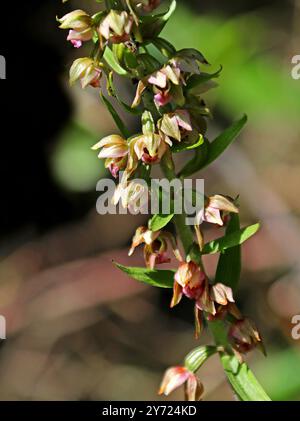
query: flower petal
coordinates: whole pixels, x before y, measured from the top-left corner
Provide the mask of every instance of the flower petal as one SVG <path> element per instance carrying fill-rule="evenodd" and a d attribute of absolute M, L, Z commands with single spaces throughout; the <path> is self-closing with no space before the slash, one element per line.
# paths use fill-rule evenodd
<path fill-rule="evenodd" d="M 159 395 L 163 394 L 167 396 L 176 389 L 182 385 L 186 382 L 190 375 L 190 372 L 184 367 L 172 367 L 167 370 L 165 374 L 159 390 Z"/>

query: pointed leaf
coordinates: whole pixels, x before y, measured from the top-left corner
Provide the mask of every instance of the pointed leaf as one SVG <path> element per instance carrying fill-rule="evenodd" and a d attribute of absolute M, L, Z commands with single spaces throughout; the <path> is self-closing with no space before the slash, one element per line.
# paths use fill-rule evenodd
<path fill-rule="evenodd" d="M 159 35 L 174 12 L 177 4 L 176 0 L 172 0 L 169 8 L 167 12 L 153 16 L 141 16 L 141 23 L 139 27 L 140 32 L 144 40 L 149 39 L 153 39 L 159 36 Z"/>
<path fill-rule="evenodd" d="M 168 58 L 172 58 L 176 53 L 176 50 L 174 46 L 168 41 L 162 38 L 157 38 L 152 41 L 152 44 L 159 50 L 161 54 Z"/>
<path fill-rule="evenodd" d="M 111 103 L 110 102 L 101 92 L 100 95 L 103 102 L 107 108 L 114 120 L 117 126 L 124 138 L 129 138 L 130 135 L 128 130 Z"/>
<path fill-rule="evenodd" d="M 218 78 L 222 70 L 222 66 L 220 66 L 220 69 L 214 73 L 213 74 L 203 73 L 202 73 L 198 75 L 196 74 L 191 76 L 188 80 L 186 88 L 193 93 L 193 89 L 198 87 L 198 86 L 203 84 L 214 78 Z"/>
<path fill-rule="evenodd" d="M 262 387 L 246 363 L 240 363 L 236 356 L 220 352 L 220 359 L 226 375 L 232 387 L 238 398 L 242 401 L 269 401 L 271 400 Z M 217 345 L 222 346 L 226 349 L 228 342 L 228 330 L 222 321 L 210 321 L 209 326 L 215 339 Z"/>
<path fill-rule="evenodd" d="M 116 267 L 117 267 L 132 278 L 140 282 L 148 284 L 156 287 L 163 288 L 173 288 L 175 271 L 169 270 L 151 270 L 146 268 L 134 267 L 128 267 L 115 263 Z"/>
<path fill-rule="evenodd" d="M 266 393 L 246 363 L 240 363 L 235 356 L 224 355 L 221 356 L 221 361 L 226 374 L 229 381 L 235 392 L 241 401 L 271 401 L 270 397 Z"/>
<path fill-rule="evenodd" d="M 209 143 L 207 139 L 204 138 L 204 142 L 200 146 L 195 149 L 195 153 L 194 158 L 191 159 L 183 168 L 178 175 L 180 177 L 185 178 L 190 176 L 197 172 L 203 166 L 207 159 L 209 147 Z"/>
<path fill-rule="evenodd" d="M 199 147 L 204 144 L 204 139 L 202 135 L 200 133 L 198 141 L 193 144 L 188 144 L 184 142 L 177 143 L 172 146 L 171 149 L 173 153 L 178 153 L 184 151 L 193 150 Z"/>
<path fill-rule="evenodd" d="M 222 252 L 232 247 L 239 245 L 243 243 L 255 234 L 260 228 L 260 224 L 255 224 L 234 232 L 212 241 L 206 244 L 205 245 L 202 252 L 204 254 L 213 254 L 217 253 Z"/>
<path fill-rule="evenodd" d="M 173 219 L 174 215 L 175 214 L 165 215 L 161 214 L 157 214 L 152 217 L 149 222 L 149 228 L 150 230 L 155 232 L 160 230 L 162 229 Z"/>
<path fill-rule="evenodd" d="M 240 278 L 241 270 L 241 245 L 236 246 L 228 249 L 220 255 L 216 271 L 215 282 L 220 282 L 232 288 L 234 293 L 237 289 Z M 239 230 L 240 229 L 239 214 L 231 214 L 230 220 L 226 229 L 226 235 L 228 235 Z"/>
<path fill-rule="evenodd" d="M 110 48 L 111 47 L 106 46 L 103 56 L 103 57 L 107 63 L 111 68 L 113 70 L 118 74 L 122 76 L 128 76 L 128 72 L 119 64 L 113 52 Z"/>
<path fill-rule="evenodd" d="M 226 149 L 236 138 L 239 134 L 247 121 L 247 117 L 245 114 L 241 119 L 228 128 L 221 134 L 212 142 L 210 143 L 208 152 L 208 156 L 204 164 L 199 170 L 209 165 L 219 157 Z"/>

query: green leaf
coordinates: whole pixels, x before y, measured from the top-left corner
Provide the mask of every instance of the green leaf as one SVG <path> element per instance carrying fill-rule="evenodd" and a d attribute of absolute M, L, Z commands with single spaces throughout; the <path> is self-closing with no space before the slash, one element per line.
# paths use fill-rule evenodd
<path fill-rule="evenodd" d="M 139 66 L 139 71 L 141 75 L 141 76 L 145 76 L 155 72 L 155 71 L 159 70 L 162 66 L 162 64 L 155 58 L 149 54 L 147 53 L 141 53 L 136 56 Z"/>
<path fill-rule="evenodd" d="M 203 64 L 209 64 L 201 52 L 196 49 L 192 48 L 187 48 L 180 50 L 176 53 L 176 57 L 179 57 L 188 59 L 195 60 Z"/>
<path fill-rule="evenodd" d="M 151 270 L 146 268 L 134 267 L 126 267 L 117 263 L 114 264 L 121 270 L 132 278 L 140 282 L 148 284 L 156 287 L 163 288 L 173 288 L 175 271 L 169 270 Z"/>
<path fill-rule="evenodd" d="M 235 246 L 239 245 L 243 243 L 251 237 L 258 231 L 260 227 L 259 223 L 252 225 L 234 232 L 212 241 L 206 244 L 205 245 L 202 252 L 204 254 L 213 254 L 223 252 L 228 249 Z"/>
<path fill-rule="evenodd" d="M 221 361 L 226 374 L 229 381 L 234 390 L 238 397 L 242 401 L 271 401 L 270 397 L 266 393 L 246 363 L 240 363 L 235 356 L 231 356 L 223 354 L 221 357 Z"/>
<path fill-rule="evenodd" d="M 110 73 L 107 79 L 107 89 L 109 94 L 115 98 L 125 111 L 126 111 L 131 114 L 136 115 L 142 115 L 142 111 L 138 108 L 133 108 L 129 105 L 122 101 L 118 94 L 114 84 L 113 77 L 113 72 L 110 72 Z"/>
<path fill-rule="evenodd" d="M 204 138 L 204 142 L 200 146 L 195 149 L 195 153 L 194 158 L 191 159 L 183 168 L 178 175 L 180 177 L 185 178 L 190 176 L 197 172 L 204 164 L 204 162 L 206 162 L 208 154 L 209 147 L 209 143 L 207 139 Z"/>
<path fill-rule="evenodd" d="M 228 286 L 232 288 L 233 292 L 237 290 L 241 272 L 241 246 L 237 244 L 237 246 L 227 249 L 224 253 L 220 254 L 215 277 L 215 282 L 221 282 Z M 237 231 L 240 229 L 239 214 L 231 214 L 230 220 L 226 229 L 226 236 Z"/>
<path fill-rule="evenodd" d="M 176 54 L 176 50 L 174 46 L 168 41 L 162 38 L 157 38 L 152 41 L 152 44 L 159 50 L 162 55 L 170 59 L 171 58 Z"/>
<path fill-rule="evenodd" d="M 119 116 L 119 115 L 116 111 L 113 106 L 107 98 L 101 93 L 100 94 L 101 98 L 103 102 L 107 108 L 114 120 L 123 137 L 127 139 L 128 137 L 129 139 L 130 134 L 127 128 Z"/>
<path fill-rule="evenodd" d="M 153 16 L 141 16 L 141 23 L 139 29 L 143 39 L 153 39 L 159 36 L 159 35 L 174 12 L 177 4 L 176 0 L 172 0 L 169 8 L 167 12 Z"/>
<path fill-rule="evenodd" d="M 220 69 L 214 73 L 213 74 L 203 73 L 202 73 L 198 75 L 196 74 L 191 76 L 188 80 L 187 84 L 186 89 L 192 92 L 193 92 L 193 89 L 198 87 L 198 86 L 207 82 L 212 79 L 217 78 L 218 78 L 222 70 L 222 66 L 220 66 Z"/>
<path fill-rule="evenodd" d="M 226 375 L 234 391 L 240 400 L 245 401 L 269 401 L 271 400 L 255 377 L 253 373 L 249 368 L 246 363 L 240 363 L 235 355 L 229 355 L 224 353 L 220 353 L 220 359 Z M 228 342 L 228 334 L 227 329 L 222 321 L 210 321 L 209 326 L 215 339 L 217 345 L 222 346 L 226 349 Z"/>
<path fill-rule="evenodd" d="M 175 214 L 166 215 L 160 214 L 156 214 L 158 215 L 154 215 L 149 221 L 149 228 L 150 230 L 155 232 L 160 230 L 163 228 L 173 219 L 174 215 Z"/>
<path fill-rule="evenodd" d="M 241 119 L 228 128 L 221 134 L 212 142 L 210 143 L 208 151 L 208 155 L 206 160 L 204 164 L 197 170 L 199 170 L 209 165 L 219 157 L 236 138 L 239 134 L 247 121 L 247 117 L 245 114 Z"/>
<path fill-rule="evenodd" d="M 128 76 L 128 72 L 119 64 L 113 52 L 110 48 L 111 47 L 106 46 L 103 56 L 103 57 L 107 63 L 111 68 L 113 70 L 118 74 L 122 76 Z"/>
<path fill-rule="evenodd" d="M 197 142 L 191 145 L 184 142 L 177 143 L 172 146 L 171 149 L 173 153 L 178 153 L 184 151 L 193 150 L 199 147 L 204 144 L 204 139 L 203 135 L 200 134 Z"/>

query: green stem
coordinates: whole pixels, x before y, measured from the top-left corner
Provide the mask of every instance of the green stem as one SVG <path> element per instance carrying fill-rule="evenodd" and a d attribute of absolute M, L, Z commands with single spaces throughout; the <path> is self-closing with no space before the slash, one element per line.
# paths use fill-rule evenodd
<path fill-rule="evenodd" d="M 241 364 L 234 355 L 230 355 L 226 352 L 219 351 L 219 354 L 223 368 L 230 384 L 235 392 L 242 401 L 267 401 L 271 399 L 269 397 L 265 392 L 245 363 Z M 190 226 L 186 225 L 185 220 L 186 216 L 184 210 L 181 215 L 175 215 L 174 220 L 176 231 L 187 254 L 194 242 L 194 237 Z M 223 321 L 214 321 L 212 322 L 208 322 L 208 326 L 213 336 L 216 345 L 226 350 L 230 351 L 227 336 L 227 331 Z M 166 178 L 170 181 L 174 180 L 176 176 L 171 154 L 166 154 L 161 161 L 161 168 Z M 199 257 L 197 256 L 202 267 L 203 265 L 199 249 Z"/>
<path fill-rule="evenodd" d="M 185 253 L 187 254 L 194 240 L 193 234 L 189 226 L 187 226 L 185 222 L 186 216 L 184 212 L 174 216 L 174 222 L 178 236 L 182 243 Z M 166 154 L 163 158 L 161 162 L 161 167 L 164 174 L 166 178 L 170 181 L 175 180 L 176 176 L 172 159 L 170 155 Z"/>

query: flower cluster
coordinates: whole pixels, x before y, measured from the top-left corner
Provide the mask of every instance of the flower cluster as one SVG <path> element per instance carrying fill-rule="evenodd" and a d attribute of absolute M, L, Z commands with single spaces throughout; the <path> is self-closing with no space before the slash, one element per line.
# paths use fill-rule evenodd
<path fill-rule="evenodd" d="M 119 129 L 119 133 L 104 137 L 93 148 L 101 159 L 105 159 L 105 166 L 114 178 L 121 177 L 113 197 L 113 204 L 119 203 L 135 212 L 138 203 L 146 192 L 153 165 L 160 164 L 168 179 L 174 179 L 176 175 L 174 168 L 173 153 L 192 149 L 196 156 L 179 172 L 180 176 L 194 174 L 217 158 L 247 121 L 243 118 L 234 128 L 226 133 L 225 142 L 215 147 L 216 142 L 223 142 L 222 136 L 214 142 L 213 148 L 206 136 L 207 121 L 211 114 L 203 98 L 205 92 L 216 85 L 212 80 L 218 77 L 220 71 L 210 74 L 203 70 L 209 64 L 202 54 L 194 49 L 177 50 L 171 43 L 160 37 L 160 33 L 176 7 L 176 1 L 172 0 L 168 12 L 155 14 L 154 10 L 161 5 L 159 0 L 106 0 L 104 9 L 91 16 L 83 10 L 75 10 L 58 19 L 61 28 L 69 30 L 67 38 L 77 49 L 85 42 L 91 42 L 92 48 L 90 56 L 76 59 L 70 68 L 70 83 L 80 82 L 83 89 L 89 86 L 99 89 L 104 103 L 112 115 Z M 144 245 L 145 268 L 140 268 L 137 276 L 134 267 L 125 269 L 135 279 L 147 282 L 159 273 L 157 266 L 164 264 L 172 264 L 171 253 L 175 256 L 176 266 L 173 271 L 165 271 L 170 278 L 160 284 L 159 279 L 153 281 L 159 286 L 174 288 L 170 307 L 175 307 L 185 297 L 192 301 L 195 314 L 196 338 L 200 335 L 204 319 L 208 322 L 218 320 L 224 323 L 228 339 L 227 347 L 213 352 L 228 353 L 242 359 L 241 354 L 248 352 L 257 346 L 263 349 L 261 337 L 255 325 L 241 314 L 233 296 L 232 281 L 225 270 L 220 270 L 215 279 L 209 279 L 203 264 L 202 255 L 206 253 L 206 249 L 226 254 L 226 250 L 233 247 L 239 248 L 242 242 L 256 232 L 252 226 L 250 233 L 239 230 L 238 209 L 237 201 L 227 196 L 218 194 L 205 198 L 203 207 L 197 212 L 194 232 L 186 233 L 185 227 L 175 224 L 185 252 L 177 245 L 177 237 L 164 229 L 174 215 L 164 218 L 157 214 L 159 224 L 140 227 L 136 230 L 129 253 L 130 257 L 138 246 Z M 190 364 L 167 369 L 159 393 L 167 395 L 184 383 L 186 400 L 201 400 L 203 387 L 195 373 L 202 364 L 194 364 L 193 355 Z M 118 105 L 135 115 L 139 115 L 141 130 L 131 135 L 108 97 L 113 97 Z M 131 105 L 126 104 L 119 96 L 114 83 L 115 74 L 130 79 L 134 87 Z M 205 222 L 225 229 L 224 237 L 212 244 L 205 245 L 202 226 Z M 149 53 L 149 45 L 154 46 L 161 54 L 153 56 Z M 202 362 L 211 356 L 209 351 L 203 360 L 202 351 L 195 354 Z M 137 175 L 146 181 L 146 186 L 139 183 Z M 235 224 L 236 232 L 232 232 L 232 220 Z"/>

